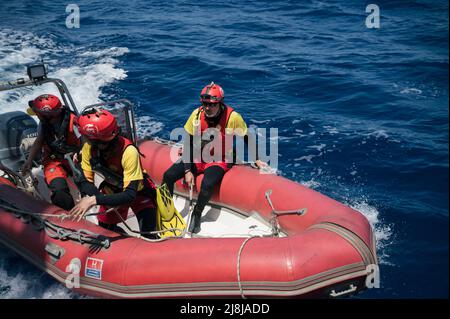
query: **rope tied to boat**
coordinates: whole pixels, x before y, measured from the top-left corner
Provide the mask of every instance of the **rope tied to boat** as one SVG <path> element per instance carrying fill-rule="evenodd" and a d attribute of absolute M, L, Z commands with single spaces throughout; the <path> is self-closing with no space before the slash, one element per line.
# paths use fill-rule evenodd
<path fill-rule="evenodd" d="M 237 277 L 238 285 L 240 293 L 242 299 L 247 299 L 244 294 L 244 292 L 241 281 L 240 270 L 240 265 L 241 255 L 244 247 L 247 243 L 251 239 L 259 237 L 260 236 L 253 236 L 244 240 L 244 241 L 241 245 L 238 253 L 237 266 Z"/>
<path fill-rule="evenodd" d="M 144 236 L 142 235 L 156 235 L 162 233 L 164 233 L 170 231 L 177 232 L 175 231 L 183 232 L 183 230 L 178 228 L 170 228 L 162 230 L 150 231 L 136 231 L 131 228 L 123 218 L 116 208 L 112 208 L 108 209 L 105 213 L 112 212 L 114 212 L 120 219 L 129 232 L 130 232 L 137 235 L 135 236 L 131 236 L 133 237 L 141 239 L 148 242 L 160 242 L 165 241 L 170 239 L 181 238 L 185 235 L 183 234 L 182 234 L 178 236 L 173 236 L 155 239 L 151 239 Z M 100 213 L 95 213 L 98 214 Z"/>
<path fill-rule="evenodd" d="M 27 212 L 23 210 L 16 208 L 9 203 L 6 207 L 2 202 L 4 202 L 0 199 L 0 208 L 4 208 L 4 209 L 14 213 L 30 216 L 37 217 L 55 218 L 59 218 L 62 222 L 65 219 L 70 217 L 69 215 L 64 213 L 58 214 L 53 214 L 37 213 Z"/>
<path fill-rule="evenodd" d="M 256 235 L 246 238 L 241 245 L 238 253 L 237 262 L 237 277 L 238 285 L 240 293 L 242 299 L 247 299 L 245 295 L 244 294 L 244 290 L 242 286 L 240 270 L 241 255 L 245 245 L 252 239 L 257 238 L 274 237 L 278 236 L 273 234 L 263 235 Z"/>
<path fill-rule="evenodd" d="M 51 217 L 64 219 L 70 217 L 66 214 L 44 214 L 29 212 L 19 208 L 12 204 L 0 199 L 0 207 L 6 211 L 16 214 L 19 217 L 27 216 L 28 218 L 23 221 L 26 222 L 30 222 L 37 225 L 44 230 L 49 237 L 60 240 L 71 240 L 79 242 L 82 244 L 86 243 L 102 247 L 106 249 L 110 247 L 110 242 L 109 238 L 104 238 L 99 234 L 83 229 L 76 230 L 63 227 L 64 226 L 57 225 L 43 217 Z"/>
<path fill-rule="evenodd" d="M 105 212 L 88 214 L 87 216 L 93 215 L 97 215 L 112 212 L 114 212 L 121 221 L 128 231 L 137 235 L 132 237 L 141 239 L 148 242 L 160 242 L 165 241 L 171 239 L 178 239 L 182 238 L 186 235 L 190 220 L 191 215 L 193 210 L 193 184 L 191 184 L 189 194 L 189 202 L 190 200 L 189 210 L 187 218 L 187 224 L 184 229 L 176 228 L 168 228 L 160 230 L 150 231 L 136 231 L 131 228 L 126 221 L 118 211 L 116 207 L 112 207 Z M 175 235 L 178 231 L 181 234 L 172 236 L 155 239 L 151 239 L 142 235 L 158 235 L 162 233 L 166 233 L 167 232 L 173 232 Z"/>

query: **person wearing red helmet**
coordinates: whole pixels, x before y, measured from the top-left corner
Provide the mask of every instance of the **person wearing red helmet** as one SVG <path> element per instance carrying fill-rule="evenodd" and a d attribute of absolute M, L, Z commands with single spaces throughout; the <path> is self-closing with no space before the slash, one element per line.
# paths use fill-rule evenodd
<path fill-rule="evenodd" d="M 116 225 L 126 219 L 130 207 L 137 217 L 140 229 L 144 236 L 150 238 L 157 238 L 148 232 L 155 231 L 156 225 L 155 186 L 142 167 L 140 161 L 140 152 L 133 142 L 119 134 L 120 129 L 116 119 L 111 113 L 106 110 L 93 108 L 83 113 L 79 118 L 78 123 L 79 131 L 87 140 L 83 145 L 81 166 L 85 180 L 80 183 L 80 192 L 86 196 L 69 212 L 74 219 L 80 220 L 89 209 L 95 205 L 100 205 L 100 213 L 97 217 L 100 226 L 118 232 L 124 231 Z M 94 173 L 101 175 L 105 179 L 100 186 L 101 191 L 94 186 Z M 108 207 L 117 207 L 116 211 L 107 212 Z"/>
<path fill-rule="evenodd" d="M 68 176 L 73 174 L 68 162 L 64 157 L 65 154 L 71 153 L 75 154 L 79 152 L 81 147 L 80 136 L 75 125 L 77 120 L 76 115 L 67 108 L 63 106 L 60 100 L 57 96 L 50 94 L 43 94 L 29 102 L 29 108 L 27 112 L 32 115 L 36 115 L 40 121 L 38 136 L 35 141 L 28 157 L 22 167 L 22 174 L 28 173 L 35 158 L 42 150 L 45 180 L 51 192 L 51 199 L 52 203 L 64 209 L 69 210 L 74 206 L 74 201 L 71 194 L 66 180 Z"/>
<path fill-rule="evenodd" d="M 191 114 L 184 127 L 189 137 L 185 142 L 184 150 L 188 149 L 193 150 L 194 139 L 193 136 L 197 133 L 202 133 L 211 128 L 219 130 L 221 138 L 222 152 L 222 160 L 218 161 L 204 161 L 204 158 L 194 160 L 192 150 L 189 155 L 190 160 L 184 163 L 182 159 L 174 163 L 164 174 L 162 182 L 167 184 L 169 190 L 173 195 L 174 183 L 179 179 L 184 177 L 187 184 L 192 185 L 195 181 L 194 175 L 204 174 L 197 203 L 194 208 L 190 225 L 188 230 L 193 233 L 198 233 L 201 229 L 201 215 L 206 205 L 209 201 L 216 186 L 220 184 L 225 173 L 232 167 L 233 163 L 227 163 L 225 160 L 226 151 L 224 147 L 225 143 L 225 135 L 231 132 L 243 136 L 246 144 L 248 144 L 247 126 L 241 115 L 232 108 L 224 103 L 224 91 L 221 86 L 212 82 L 203 88 L 200 95 L 201 106 L 195 109 Z M 267 165 L 267 164 L 257 159 L 255 163 L 260 168 Z"/>

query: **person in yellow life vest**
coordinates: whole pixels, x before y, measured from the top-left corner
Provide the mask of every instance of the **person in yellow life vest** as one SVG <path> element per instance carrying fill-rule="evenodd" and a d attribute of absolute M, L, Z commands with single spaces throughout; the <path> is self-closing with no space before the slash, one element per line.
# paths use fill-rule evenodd
<path fill-rule="evenodd" d="M 147 233 L 155 230 L 156 224 L 155 186 L 142 168 L 140 161 L 140 154 L 138 149 L 131 140 L 119 135 L 119 129 L 116 118 L 108 111 L 94 108 L 83 113 L 79 118 L 78 124 L 80 133 L 88 140 L 83 144 L 81 155 L 82 155 L 81 166 L 85 180 L 80 183 L 80 190 L 82 194 L 89 195 L 80 200 L 69 213 L 74 218 L 81 219 L 89 209 L 95 205 L 100 205 L 100 212 L 104 213 L 97 216 L 100 226 L 118 232 L 124 232 L 117 224 L 127 219 L 128 210 L 131 208 L 138 220 L 140 230 L 146 238 L 156 238 L 156 236 Z M 94 173 L 100 174 L 104 180 L 100 186 L 101 192 L 94 186 Z M 117 212 L 111 211 L 107 213 L 108 207 L 117 207 Z"/>
<path fill-rule="evenodd" d="M 37 137 L 31 149 L 29 156 L 21 168 L 22 174 L 26 174 L 30 171 L 33 161 L 42 150 L 42 154 L 45 180 L 51 192 L 51 199 L 52 203 L 66 210 L 69 210 L 74 207 L 74 201 L 71 194 L 66 180 L 68 176 L 73 174 L 68 161 L 64 157 L 65 154 L 72 153 L 77 154 L 80 150 L 81 146 L 80 135 L 77 130 L 76 126 L 77 116 L 67 108 L 63 106 L 60 100 L 57 96 L 50 94 L 44 94 L 29 102 L 30 108 L 27 110 L 29 114 L 36 115 L 40 121 Z"/>
<path fill-rule="evenodd" d="M 205 206 L 209 201 L 213 193 L 215 187 L 220 184 L 225 173 L 232 167 L 233 163 L 227 163 L 225 160 L 226 151 L 224 147 L 224 143 L 226 129 L 230 129 L 241 134 L 244 138 L 245 143 L 248 144 L 247 126 L 241 115 L 232 108 L 224 103 L 224 90 L 219 86 L 213 82 L 202 89 L 200 96 L 201 106 L 194 110 L 191 114 L 184 127 L 189 137 L 185 142 L 184 150 L 190 150 L 190 159 L 186 162 L 181 159 L 175 163 L 164 173 L 163 180 L 163 184 L 166 183 L 173 196 L 174 183 L 181 178 L 184 178 L 187 184 L 192 184 L 195 180 L 194 175 L 204 174 L 197 203 L 194 208 L 190 225 L 188 230 L 193 233 L 198 233 L 201 229 L 201 215 Z M 215 128 L 220 131 L 222 150 L 222 160 L 205 162 L 203 158 L 194 160 L 192 151 L 194 148 L 194 136 L 196 128 L 202 133 L 211 128 Z M 254 162 L 260 168 L 267 166 L 267 164 L 258 159 Z"/>

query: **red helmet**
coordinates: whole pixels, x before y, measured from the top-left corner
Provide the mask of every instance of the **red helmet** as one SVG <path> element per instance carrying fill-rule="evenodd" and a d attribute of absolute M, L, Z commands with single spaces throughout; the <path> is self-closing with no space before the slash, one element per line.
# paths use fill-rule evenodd
<path fill-rule="evenodd" d="M 45 116 L 55 116 L 60 114 L 63 108 L 62 104 L 60 100 L 57 96 L 50 94 L 44 94 L 39 96 L 34 100 L 29 102 L 29 106 L 31 107 L 33 112 Z"/>
<path fill-rule="evenodd" d="M 200 101 L 203 102 L 222 102 L 224 99 L 224 92 L 221 86 L 218 85 L 213 82 L 212 81 L 210 85 L 205 86 L 201 92 L 200 97 Z"/>
<path fill-rule="evenodd" d="M 119 133 L 119 129 L 117 121 L 115 117 L 109 112 L 105 110 L 99 109 L 90 109 L 90 110 L 83 112 L 81 116 L 78 119 L 78 126 L 80 134 L 81 134 L 92 140 L 98 140 L 102 141 L 107 142 L 113 139 Z"/>

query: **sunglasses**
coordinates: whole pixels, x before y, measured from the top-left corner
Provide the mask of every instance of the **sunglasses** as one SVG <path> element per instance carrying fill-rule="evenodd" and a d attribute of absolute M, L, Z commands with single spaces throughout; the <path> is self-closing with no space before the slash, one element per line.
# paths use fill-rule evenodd
<path fill-rule="evenodd" d="M 211 108 L 219 106 L 221 104 L 218 102 L 206 102 L 202 101 L 202 105 L 206 106 L 204 107 L 209 107 Z"/>

